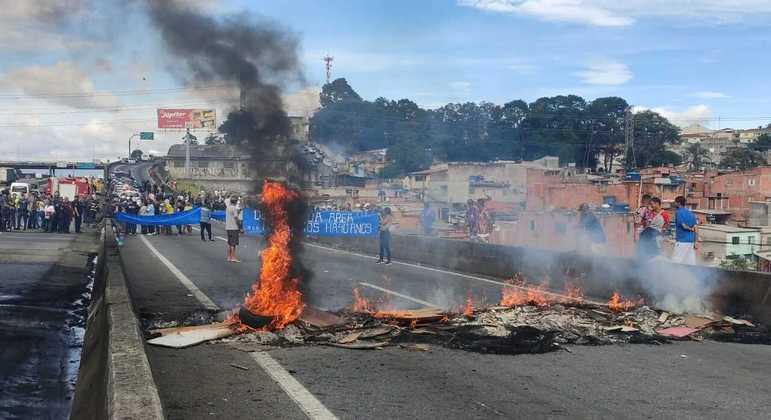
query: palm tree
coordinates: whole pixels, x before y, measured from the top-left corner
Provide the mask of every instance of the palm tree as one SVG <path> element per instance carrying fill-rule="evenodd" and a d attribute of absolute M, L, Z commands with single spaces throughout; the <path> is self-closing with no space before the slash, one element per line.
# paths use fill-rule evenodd
<path fill-rule="evenodd" d="M 684 160 L 688 165 L 689 170 L 700 170 L 706 163 L 711 163 L 711 159 L 709 157 L 709 152 L 706 148 L 702 147 L 700 143 L 695 143 L 688 146 L 685 151 L 684 156 Z"/>

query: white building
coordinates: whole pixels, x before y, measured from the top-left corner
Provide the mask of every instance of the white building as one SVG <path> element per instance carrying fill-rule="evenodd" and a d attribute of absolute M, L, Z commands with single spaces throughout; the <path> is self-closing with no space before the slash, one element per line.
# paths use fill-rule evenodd
<path fill-rule="evenodd" d="M 749 258 L 753 257 L 754 253 L 760 249 L 761 243 L 761 233 L 759 229 L 715 224 L 698 225 L 698 239 L 700 243 L 702 255 L 709 257 L 711 255 L 718 262 L 732 256 L 739 256 Z"/>

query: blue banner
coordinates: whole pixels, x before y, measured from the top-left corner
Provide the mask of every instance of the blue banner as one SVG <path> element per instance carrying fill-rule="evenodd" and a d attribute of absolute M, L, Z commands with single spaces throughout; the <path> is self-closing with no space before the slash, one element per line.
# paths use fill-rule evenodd
<path fill-rule="evenodd" d="M 341 236 L 356 237 L 373 236 L 378 234 L 379 216 L 375 213 L 342 212 L 330 211 L 313 212 L 307 220 L 304 233 L 310 236 Z M 265 230 L 261 214 L 253 209 L 247 208 L 243 210 L 243 228 L 246 235 L 264 235 Z"/>
<path fill-rule="evenodd" d="M 146 216 L 133 215 L 122 212 L 116 214 L 115 219 L 120 222 L 141 225 L 160 225 L 164 226 L 185 225 L 198 225 L 200 221 L 200 208 L 196 208 L 191 210 L 169 214 Z"/>
<path fill-rule="evenodd" d="M 223 210 L 212 210 L 210 213 L 210 218 L 213 219 L 220 221 L 225 221 L 225 211 Z"/>

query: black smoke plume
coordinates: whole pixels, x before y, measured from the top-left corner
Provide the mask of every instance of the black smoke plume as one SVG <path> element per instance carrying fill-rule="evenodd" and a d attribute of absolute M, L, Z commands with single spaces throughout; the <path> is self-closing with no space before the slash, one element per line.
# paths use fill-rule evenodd
<path fill-rule="evenodd" d="M 166 48 L 181 64 L 171 69 L 187 84 L 219 85 L 224 84 L 238 86 L 241 99 L 218 129 L 224 134 L 228 144 L 236 145 L 252 157 L 251 175 L 258 179 L 273 178 L 299 181 L 298 166 L 294 164 L 294 147 L 289 147 L 290 121 L 282 105 L 281 90 L 289 84 L 303 81 L 298 54 L 298 40 L 292 33 L 279 27 L 276 23 L 248 14 L 218 18 L 207 15 L 178 1 L 166 0 L 147 0 L 148 13 L 154 25 L 159 29 Z M 262 182 L 255 182 L 258 188 Z"/>
<path fill-rule="evenodd" d="M 160 31 L 166 47 L 183 66 L 174 69 L 186 84 L 233 84 L 239 87 L 240 100 L 219 128 L 227 143 L 235 145 L 252 157 L 251 174 L 255 179 L 255 190 L 262 188 L 262 179 L 269 178 L 282 180 L 297 184 L 301 182 L 302 159 L 290 143 L 290 123 L 281 99 L 281 89 L 291 82 L 304 83 L 298 56 L 298 41 L 293 34 L 266 20 L 244 14 L 233 17 L 215 18 L 171 0 L 147 0 L 147 7 L 151 20 Z M 291 275 L 301 278 L 300 289 L 309 305 L 315 302 L 309 287 L 312 273 L 303 266 L 300 256 L 300 241 L 307 216 L 307 206 L 304 199 L 290 203 L 289 215 L 293 238 L 290 246 L 294 259 Z"/>

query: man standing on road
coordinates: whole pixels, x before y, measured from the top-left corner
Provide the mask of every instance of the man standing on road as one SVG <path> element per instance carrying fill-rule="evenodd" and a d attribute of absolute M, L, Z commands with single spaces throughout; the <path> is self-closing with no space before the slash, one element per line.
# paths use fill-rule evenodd
<path fill-rule="evenodd" d="M 60 221 L 60 233 L 70 233 L 70 226 L 73 215 L 74 215 L 71 203 L 67 197 L 64 197 L 62 205 L 62 210 L 59 221 Z"/>
<path fill-rule="evenodd" d="M 237 204 L 239 199 L 235 196 L 231 196 L 226 208 L 225 227 L 227 233 L 228 251 L 227 261 L 230 262 L 241 263 L 237 258 L 236 248 L 239 244 L 239 230 L 240 230 L 238 222 L 239 216 L 239 210 Z"/>
<path fill-rule="evenodd" d="M 696 230 L 696 219 L 693 213 L 686 206 L 686 199 L 682 196 L 675 197 L 675 205 L 677 209 L 675 215 L 675 223 L 676 227 L 675 238 L 675 244 L 672 256 L 672 261 L 676 263 L 695 265 L 696 261 L 695 251 L 698 246 L 696 242 L 697 237 Z"/>
<path fill-rule="evenodd" d="M 389 207 L 385 207 L 382 211 L 379 224 L 379 235 L 380 245 L 379 258 L 376 263 L 380 264 L 383 263 L 387 265 L 391 263 L 391 251 L 390 247 L 391 229 L 393 222 L 393 217 L 391 214 L 391 210 Z M 386 259 L 384 262 L 384 256 Z"/>
<path fill-rule="evenodd" d="M 139 205 L 133 198 L 128 201 L 125 207 L 126 213 L 132 216 L 137 216 L 139 212 Z M 126 234 L 136 235 L 137 225 L 133 223 L 129 223 L 125 226 L 127 231 Z"/>
<path fill-rule="evenodd" d="M 200 229 L 201 241 L 206 241 L 204 233 L 205 231 L 208 235 L 209 241 L 215 241 L 212 237 L 212 229 L 210 220 L 211 218 L 211 211 L 209 202 L 208 198 L 204 198 L 200 203 Z"/>
<path fill-rule="evenodd" d="M 83 219 L 84 206 L 82 201 L 79 196 L 76 195 L 72 204 L 74 217 L 75 227 L 75 233 L 81 233 L 81 227 Z"/>

